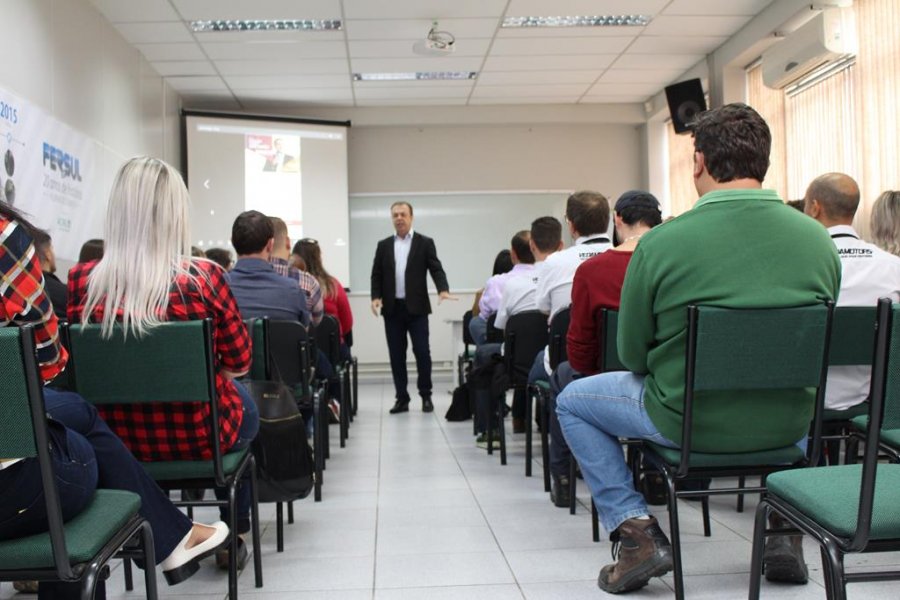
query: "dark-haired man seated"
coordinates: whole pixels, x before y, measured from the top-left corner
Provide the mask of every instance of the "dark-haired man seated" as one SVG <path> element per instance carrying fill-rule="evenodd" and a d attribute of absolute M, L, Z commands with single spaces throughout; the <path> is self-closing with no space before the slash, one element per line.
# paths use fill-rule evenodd
<path fill-rule="evenodd" d="M 622 292 L 617 341 L 620 359 L 632 372 L 613 372 L 575 380 L 558 396 L 557 411 L 561 427 L 589 486 L 603 526 L 619 544 L 615 563 L 601 568 L 597 585 L 611 594 L 638 589 L 674 568 L 671 545 L 635 487 L 618 439 L 624 437 L 647 439 L 665 447 L 679 448 L 682 425 L 685 352 L 686 306 L 693 304 L 740 308 L 806 306 L 837 297 L 840 280 L 840 262 L 829 236 L 819 225 L 784 204 L 774 191 L 760 189 L 769 165 L 771 138 L 768 126 L 758 113 L 744 104 L 731 104 L 700 114 L 692 129 L 694 139 L 693 178 L 700 198 L 692 210 L 643 235 L 629 265 Z M 729 393 L 711 392 L 701 410 L 694 411 L 692 447 L 701 452 L 747 452 L 788 446 L 806 438 L 813 407 L 799 412 L 797 402 L 785 400 L 787 392 L 759 394 L 753 403 L 731 403 Z M 722 429 L 721 423 L 741 423 L 742 435 Z"/>

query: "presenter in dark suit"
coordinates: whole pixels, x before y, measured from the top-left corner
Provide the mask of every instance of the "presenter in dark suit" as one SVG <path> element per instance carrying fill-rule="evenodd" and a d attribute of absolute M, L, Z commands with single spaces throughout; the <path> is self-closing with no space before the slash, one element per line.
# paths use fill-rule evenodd
<path fill-rule="evenodd" d="M 407 334 L 412 342 L 418 372 L 417 387 L 422 400 L 423 412 L 433 412 L 428 316 L 431 312 L 426 283 L 426 275 L 429 271 L 439 293 L 439 302 L 458 299 L 450 295 L 446 276 L 437 255 L 433 239 L 412 231 L 413 207 L 407 202 L 396 202 L 391 207 L 391 217 L 396 234 L 378 242 L 371 277 L 371 306 L 374 314 L 383 316 L 396 397 L 396 401 L 389 413 L 393 414 L 409 411 L 410 397 L 407 390 L 408 379 L 406 366 Z"/>

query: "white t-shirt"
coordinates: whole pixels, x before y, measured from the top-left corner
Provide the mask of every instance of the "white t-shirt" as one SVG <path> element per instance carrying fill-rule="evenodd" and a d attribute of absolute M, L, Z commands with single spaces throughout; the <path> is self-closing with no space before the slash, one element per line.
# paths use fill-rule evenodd
<path fill-rule="evenodd" d="M 882 297 L 890 297 L 893 302 L 900 302 L 900 258 L 884 251 L 874 245 L 861 240 L 853 228 L 847 224 L 828 228 L 838 251 L 842 267 L 841 283 L 837 306 L 865 306 L 874 308 L 878 299 Z M 871 370 L 870 366 L 829 367 L 825 401 L 826 409 L 844 410 L 862 402 L 869 396 Z"/>
<path fill-rule="evenodd" d="M 529 310 L 536 310 L 535 291 L 546 261 L 542 261 L 535 264 L 533 269 L 520 272 L 511 276 L 505 283 L 502 296 L 495 320 L 494 327 L 503 330 L 507 321 L 510 316 Z"/>
<path fill-rule="evenodd" d="M 573 246 L 553 254 L 546 259 L 540 280 L 537 286 L 537 309 L 550 315 L 550 320 L 558 312 L 571 304 L 571 294 L 572 284 L 576 270 L 585 260 L 605 251 L 612 247 L 608 237 L 604 233 L 590 236 L 578 238 Z"/>

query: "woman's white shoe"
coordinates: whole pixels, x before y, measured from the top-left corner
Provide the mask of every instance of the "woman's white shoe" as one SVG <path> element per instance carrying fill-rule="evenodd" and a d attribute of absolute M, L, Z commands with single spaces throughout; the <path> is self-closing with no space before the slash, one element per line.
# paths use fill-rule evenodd
<path fill-rule="evenodd" d="M 170 586 L 178 584 L 193 575 L 199 568 L 199 561 L 215 552 L 227 543 L 229 536 L 229 528 L 224 522 L 219 521 L 209 526 L 215 530 L 213 534 L 204 541 L 190 548 L 187 547 L 192 531 L 185 536 L 172 552 L 160 565 L 167 582 Z"/>

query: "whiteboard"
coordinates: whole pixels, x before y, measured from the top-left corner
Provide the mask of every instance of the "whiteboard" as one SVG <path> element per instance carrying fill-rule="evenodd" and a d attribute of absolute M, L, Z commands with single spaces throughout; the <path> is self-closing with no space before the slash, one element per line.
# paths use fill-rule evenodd
<path fill-rule="evenodd" d="M 552 216 L 563 222 L 566 201 L 571 192 L 564 190 L 546 191 L 478 192 L 399 194 L 354 194 L 350 196 L 350 286 L 353 292 L 369 292 L 372 265 L 378 241 L 394 233 L 390 218 L 390 205 L 398 201 L 409 202 L 414 208 L 413 230 L 434 239 L 438 255 L 446 272 L 451 292 L 480 289 L 491 275 L 494 259 L 499 251 L 509 248 L 510 240 L 517 231 L 530 229 L 531 222 L 540 216 Z M 569 240 L 564 226 L 564 240 L 568 246 Z M 433 282 L 429 279 L 429 289 L 433 290 Z"/>

